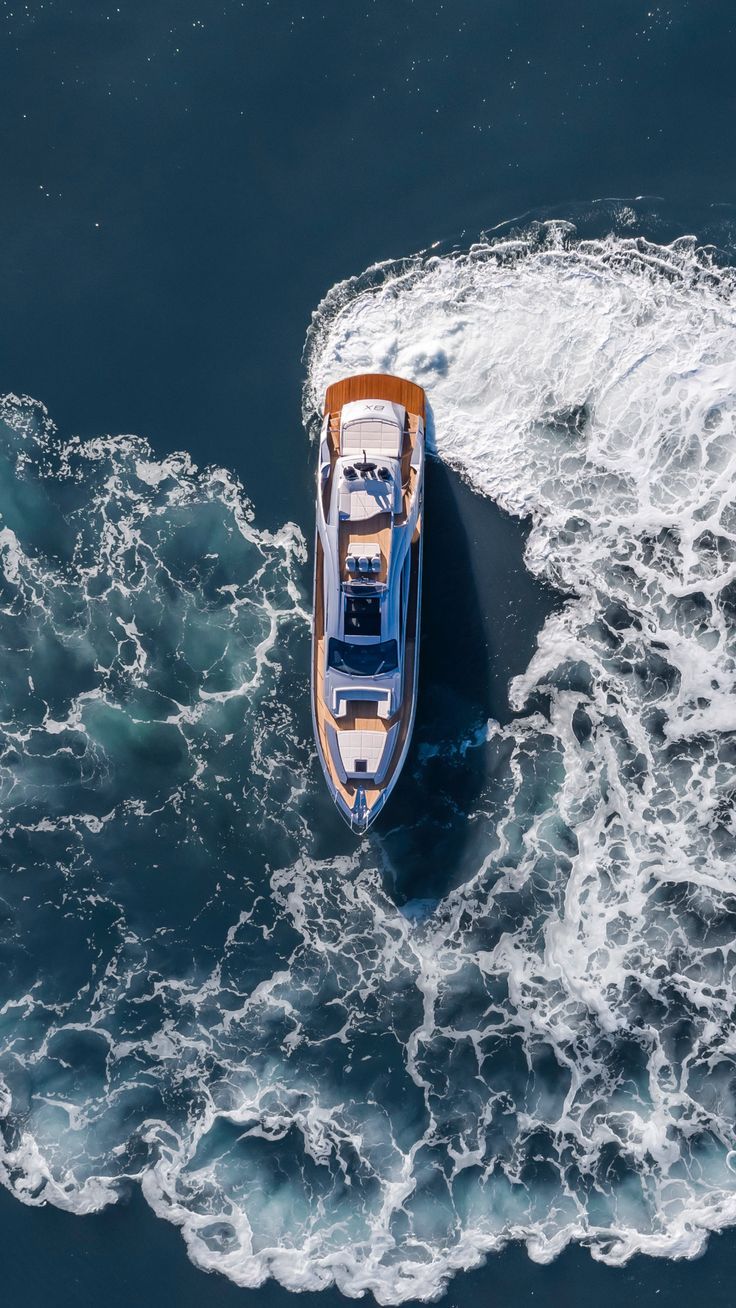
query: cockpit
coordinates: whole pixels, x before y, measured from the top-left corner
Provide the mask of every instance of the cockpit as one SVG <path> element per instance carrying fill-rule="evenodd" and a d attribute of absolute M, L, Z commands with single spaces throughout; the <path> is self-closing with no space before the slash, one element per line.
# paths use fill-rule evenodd
<path fill-rule="evenodd" d="M 401 475 L 399 459 L 374 460 L 366 457 L 364 452 L 363 459 L 356 460 L 341 459 L 338 464 L 337 494 L 340 519 L 356 522 L 364 521 L 381 514 L 399 512 L 401 507 Z"/>
<path fill-rule="evenodd" d="M 346 638 L 357 636 L 363 638 L 380 637 L 381 631 L 381 603 L 379 595 L 372 593 L 357 593 L 353 592 L 345 595 L 344 610 L 344 630 Z"/>

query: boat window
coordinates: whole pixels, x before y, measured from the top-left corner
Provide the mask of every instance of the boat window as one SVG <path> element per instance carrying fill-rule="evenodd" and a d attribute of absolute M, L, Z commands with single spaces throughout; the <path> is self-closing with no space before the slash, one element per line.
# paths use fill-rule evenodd
<path fill-rule="evenodd" d="M 329 642 L 328 662 L 330 667 L 350 675 L 371 677 L 394 671 L 398 665 L 398 652 L 397 641 L 393 640 L 365 646 L 346 642 L 331 638 Z"/>
<path fill-rule="evenodd" d="M 381 635 L 380 602 L 379 597 L 350 595 L 345 598 L 345 634 L 364 637 L 376 637 Z"/>
<path fill-rule="evenodd" d="M 379 596 L 385 593 L 389 587 L 384 583 L 379 583 L 359 577 L 357 577 L 346 582 L 341 582 L 341 590 L 344 595 L 353 596 L 358 596 L 364 598 L 370 596 Z"/>

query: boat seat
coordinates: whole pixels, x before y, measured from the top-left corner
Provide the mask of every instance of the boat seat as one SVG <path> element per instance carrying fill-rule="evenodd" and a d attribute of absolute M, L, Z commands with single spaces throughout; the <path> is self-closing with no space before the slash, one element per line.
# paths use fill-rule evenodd
<path fill-rule="evenodd" d="M 381 572 L 381 554 L 378 542 L 352 540 L 348 542 L 346 557 L 346 567 L 348 572 L 352 574 L 357 571 L 363 574 Z"/>
<path fill-rule="evenodd" d="M 369 480 L 357 480 L 342 484 L 339 494 L 339 510 L 341 517 L 356 521 L 365 520 L 377 515 L 396 511 L 396 497 L 394 485 L 374 478 Z"/>
<path fill-rule="evenodd" d="M 374 689 L 363 686 L 358 690 L 351 688 L 339 688 L 333 691 L 332 713 L 336 720 L 344 718 L 351 703 L 358 702 L 362 703 L 369 702 L 377 704 L 377 716 L 384 721 L 392 715 L 392 693 L 390 689 Z"/>
<path fill-rule="evenodd" d="M 379 769 L 387 737 L 386 731 L 358 730 L 347 730 L 338 732 L 338 747 L 343 766 L 348 777 L 359 775 L 374 777 Z"/>
<path fill-rule="evenodd" d="M 343 455 L 360 455 L 364 449 L 369 456 L 378 455 L 398 457 L 401 451 L 403 430 L 396 422 L 370 418 L 362 418 L 346 423 L 341 430 L 340 449 Z"/>
<path fill-rule="evenodd" d="M 398 723 L 386 730 L 341 730 L 329 729 L 331 734 L 330 746 L 333 757 L 337 756 L 345 779 L 366 780 L 373 780 L 380 785 L 390 763 L 398 731 Z"/>

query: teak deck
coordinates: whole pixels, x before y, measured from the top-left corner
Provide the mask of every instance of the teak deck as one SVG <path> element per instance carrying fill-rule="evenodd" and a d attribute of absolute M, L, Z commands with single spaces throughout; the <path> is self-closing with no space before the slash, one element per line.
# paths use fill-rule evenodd
<path fill-rule="evenodd" d="M 335 719 L 324 702 L 323 691 L 325 650 L 324 621 L 324 559 L 321 541 L 317 535 L 315 566 L 313 666 L 314 717 L 323 762 L 336 789 L 351 808 L 359 785 L 362 785 L 369 811 L 377 799 L 391 784 L 413 722 L 415 676 L 418 653 L 418 631 L 422 518 L 420 514 L 411 544 L 411 578 L 406 632 L 404 678 L 400 709 L 389 719 L 378 718 L 375 702 L 357 701 L 350 705 L 344 717 Z M 329 415 L 329 442 L 333 471 L 339 452 L 340 412 L 344 404 L 360 399 L 381 399 L 404 405 L 407 414 L 402 447 L 403 512 L 397 519 L 397 527 L 405 518 L 410 500 L 416 489 L 415 473 L 409 469 L 418 431 L 417 417 L 425 418 L 425 397 L 423 389 L 410 381 L 381 374 L 364 374 L 335 383 L 327 389 L 324 412 Z M 341 780 L 334 768 L 325 730 L 328 723 L 338 731 L 360 729 L 388 731 L 395 723 L 399 723 L 399 733 L 388 770 L 380 785 L 367 781 Z M 341 577 L 347 578 L 345 559 L 348 539 L 362 538 L 379 541 L 381 555 L 381 572 L 376 579 L 386 581 L 391 543 L 391 515 L 383 514 L 361 522 L 347 523 L 339 529 L 339 554 Z M 327 512 L 332 479 L 331 472 L 325 491 Z"/>
<path fill-rule="evenodd" d="M 403 405 L 408 413 L 418 414 L 424 421 L 426 416 L 426 404 L 425 393 L 421 387 L 410 381 L 384 374 L 375 374 L 370 373 L 344 379 L 327 387 L 324 413 L 338 411 L 347 403 L 363 399 L 378 399 Z"/>

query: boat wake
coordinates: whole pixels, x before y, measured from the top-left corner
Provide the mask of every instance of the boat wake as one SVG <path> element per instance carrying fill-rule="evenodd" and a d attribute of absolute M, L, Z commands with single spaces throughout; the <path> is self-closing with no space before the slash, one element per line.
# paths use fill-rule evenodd
<path fill-rule="evenodd" d="M 308 632 L 299 570 L 304 546 L 296 528 L 259 532 L 238 484 L 221 471 L 198 472 L 183 455 L 159 462 L 139 439 L 62 443 L 38 405 L 8 399 L 2 412 L 2 927 L 1 1162 L 3 1183 L 24 1201 L 92 1211 L 139 1183 L 155 1212 L 180 1225 L 192 1260 L 252 1287 L 272 1275 L 291 1290 L 337 1286 L 388 1304 L 438 1296 L 450 1277 L 516 1238 L 541 1262 L 578 1240 L 611 1264 L 636 1253 L 694 1257 L 713 1231 L 736 1221 L 736 874 L 736 640 L 736 275 L 690 238 L 666 246 L 637 236 L 627 216 L 614 235 L 584 241 L 568 223 L 541 223 L 455 250 L 381 266 L 335 289 L 316 313 L 309 341 L 307 413 L 335 377 L 364 370 L 408 375 L 425 387 L 434 417 L 434 449 L 482 494 L 531 521 L 525 563 L 565 597 L 540 632 L 537 654 L 511 687 L 513 717 L 447 749 L 448 760 L 482 756 L 483 788 L 473 807 L 473 873 L 437 905 L 399 910 L 385 887 L 381 832 L 350 855 L 329 857 L 310 833 L 321 792 L 308 727 Z"/>

